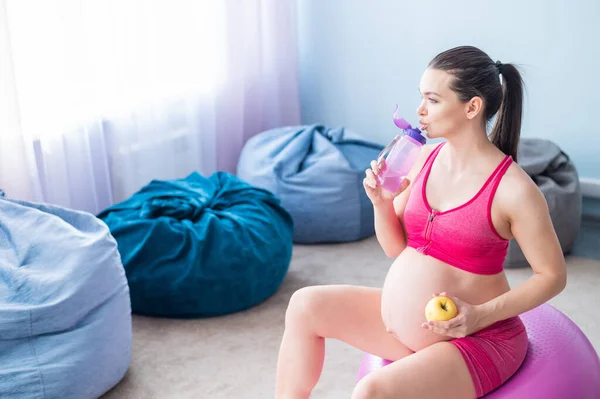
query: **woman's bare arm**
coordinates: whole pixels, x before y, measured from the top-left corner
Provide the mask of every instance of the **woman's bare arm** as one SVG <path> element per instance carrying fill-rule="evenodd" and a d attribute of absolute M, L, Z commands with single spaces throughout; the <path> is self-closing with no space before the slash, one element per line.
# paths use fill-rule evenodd
<path fill-rule="evenodd" d="M 407 239 L 403 223 L 404 212 L 411 190 L 412 182 L 422 168 L 428 156 L 435 147 L 434 145 L 424 145 L 418 158 L 408 174 L 409 186 L 389 203 L 384 203 L 374 206 L 375 226 L 375 233 L 380 244 L 385 253 L 389 257 L 397 257 L 406 247 L 407 243 Z"/>
<path fill-rule="evenodd" d="M 546 302 L 558 294 L 565 288 L 567 279 L 566 267 L 563 253 L 551 220 L 547 203 L 542 193 L 532 180 L 519 167 L 509 183 L 505 185 L 505 193 L 502 197 L 502 208 L 505 212 L 510 226 L 510 231 L 518 243 L 533 270 L 533 276 L 523 283 L 500 296 L 480 305 L 483 316 L 482 324 L 484 327 L 497 321 L 506 319 L 526 312 Z"/>

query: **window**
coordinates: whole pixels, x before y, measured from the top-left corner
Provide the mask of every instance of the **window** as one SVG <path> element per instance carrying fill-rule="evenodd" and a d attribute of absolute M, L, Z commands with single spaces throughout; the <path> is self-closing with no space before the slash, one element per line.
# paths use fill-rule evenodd
<path fill-rule="evenodd" d="M 25 133 L 34 137 L 63 133 L 79 123 L 92 118 L 126 112 L 138 107 L 188 96 L 195 97 L 212 94 L 223 80 L 225 36 L 223 1 L 175 0 L 6 0 L 11 49 L 22 127 Z"/>

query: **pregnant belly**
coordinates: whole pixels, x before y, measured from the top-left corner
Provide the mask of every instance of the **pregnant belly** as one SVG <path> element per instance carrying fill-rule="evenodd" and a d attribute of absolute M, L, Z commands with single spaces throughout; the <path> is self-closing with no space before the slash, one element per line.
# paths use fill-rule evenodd
<path fill-rule="evenodd" d="M 413 351 L 417 351 L 437 342 L 451 340 L 451 337 L 439 335 L 422 328 L 421 324 L 426 322 L 425 313 L 425 306 L 434 293 L 446 292 L 450 295 L 457 297 L 468 303 L 477 304 L 483 303 L 509 290 L 509 285 L 504 273 L 493 275 L 478 275 L 461 270 L 429 256 L 424 255 L 411 248 L 407 247 L 395 261 L 389 271 L 384 283 L 382 295 L 382 318 L 391 333 L 405 345 Z"/>

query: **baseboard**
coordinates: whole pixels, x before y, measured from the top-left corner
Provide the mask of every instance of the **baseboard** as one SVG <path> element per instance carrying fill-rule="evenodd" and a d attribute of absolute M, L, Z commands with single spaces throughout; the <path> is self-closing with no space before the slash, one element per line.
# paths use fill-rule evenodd
<path fill-rule="evenodd" d="M 600 179 L 589 178 L 582 177 L 580 180 L 582 195 L 584 197 L 600 199 Z"/>

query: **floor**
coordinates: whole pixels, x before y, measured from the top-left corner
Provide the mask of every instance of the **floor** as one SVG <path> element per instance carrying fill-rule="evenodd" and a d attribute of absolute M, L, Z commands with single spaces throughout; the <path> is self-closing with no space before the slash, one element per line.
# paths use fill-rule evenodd
<path fill-rule="evenodd" d="M 241 398 L 255 399 L 272 398 L 277 355 L 283 327 L 285 310 L 291 294 L 297 289 L 308 285 L 338 283 L 355 284 L 380 287 L 391 262 L 382 252 L 376 239 L 372 237 L 358 242 L 332 245 L 295 246 L 290 270 L 280 290 L 271 298 L 250 310 L 218 318 L 191 320 L 172 320 L 134 316 L 133 324 L 134 334 L 133 359 L 129 370 L 123 381 L 102 399 L 126 398 L 130 399 Z M 567 258 L 569 277 L 567 288 L 550 302 L 577 323 L 598 351 L 600 351 L 600 321 L 597 306 L 600 296 L 600 220 L 586 217 L 573 252 Z M 330 341 L 327 345 L 326 360 L 322 377 L 314 392 L 313 398 L 348 398 L 353 388 L 362 353 L 340 342 Z M 530 278 L 531 268 L 506 270 L 512 287 Z"/>

